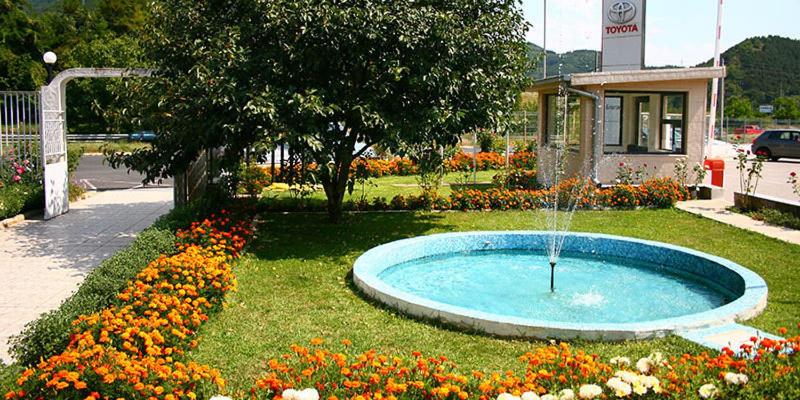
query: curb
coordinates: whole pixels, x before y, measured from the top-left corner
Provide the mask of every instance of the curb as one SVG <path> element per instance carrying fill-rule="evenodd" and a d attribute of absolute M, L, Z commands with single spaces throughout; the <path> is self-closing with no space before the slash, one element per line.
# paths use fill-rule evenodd
<path fill-rule="evenodd" d="M 36 219 L 44 214 L 42 209 L 38 209 L 36 210 L 32 210 L 0 221 L 0 229 L 7 229 L 19 224 L 27 220 Z M 79 198 L 74 201 L 77 202 L 81 201 L 93 196 L 98 192 L 94 191 L 85 191 Z"/>
<path fill-rule="evenodd" d="M 38 216 L 42 215 L 42 210 L 32 210 L 0 221 L 0 229 L 6 229 L 10 228 L 15 225 L 22 223 L 26 220 L 30 220 Z"/>

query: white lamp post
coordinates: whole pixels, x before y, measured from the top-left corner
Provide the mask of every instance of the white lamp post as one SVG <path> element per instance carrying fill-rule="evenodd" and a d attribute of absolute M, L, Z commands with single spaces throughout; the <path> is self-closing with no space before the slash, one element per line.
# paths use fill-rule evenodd
<path fill-rule="evenodd" d="M 51 51 L 47 51 L 43 56 L 43 60 L 46 66 L 48 73 L 47 80 L 48 85 L 53 78 L 53 67 L 57 60 L 57 55 Z"/>

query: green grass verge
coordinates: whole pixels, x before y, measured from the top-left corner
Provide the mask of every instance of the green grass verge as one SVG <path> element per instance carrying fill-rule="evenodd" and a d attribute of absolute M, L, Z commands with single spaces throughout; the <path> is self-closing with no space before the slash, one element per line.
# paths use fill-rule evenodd
<path fill-rule="evenodd" d="M 355 185 L 352 193 L 344 195 L 344 202 L 357 202 L 363 196 L 369 201 L 379 197 L 385 198 L 387 202 L 397 195 L 409 196 L 422 194 L 417 181 L 417 176 L 387 176 L 373 179 L 366 186 Z M 454 185 L 462 184 L 466 181 L 473 182 L 473 175 L 456 172 L 445 174 L 443 179 L 444 183 L 437 192 L 441 196 L 449 196 L 452 191 Z M 268 194 L 262 201 L 275 205 L 282 204 L 288 209 L 295 209 L 299 200 L 286 192 Z M 315 209 L 323 209 L 327 205 L 324 190 L 320 190 L 305 198 L 306 204 Z M 477 171 L 477 183 L 490 183 L 495 175 L 501 172 L 500 170 Z"/>
<path fill-rule="evenodd" d="M 140 148 L 149 148 L 152 146 L 148 143 L 136 141 L 119 140 L 117 141 L 75 141 L 68 143 L 68 149 L 73 150 L 78 150 L 82 149 L 84 153 L 102 153 L 106 150 L 110 150 L 116 152 L 122 152 L 127 153 Z"/>
<path fill-rule="evenodd" d="M 200 334 L 200 346 L 190 354 L 192 359 L 220 368 L 227 379 L 231 393 L 247 390 L 264 370 L 264 362 L 289 351 L 289 345 L 320 337 L 333 341 L 350 338 L 358 350 L 373 349 L 407 355 L 415 349 L 431 355 L 445 355 L 464 368 L 497 371 L 522 368 L 516 357 L 543 343 L 533 341 L 500 339 L 456 330 L 407 317 L 363 298 L 355 288 L 349 275 L 355 258 L 371 247 L 402 238 L 448 231 L 537 229 L 544 227 L 544 216 L 538 212 L 449 212 L 445 213 L 373 213 L 349 214 L 341 225 L 327 224 L 325 214 L 264 214 L 258 237 L 250 247 L 249 254 L 236 267 L 240 290 L 228 297 L 229 307 L 202 327 Z M 673 243 L 728 258 L 760 274 L 769 284 L 770 296 L 767 311 L 747 324 L 769 331 L 800 321 L 800 291 L 794 282 L 799 268 L 800 247 L 674 210 L 639 210 L 635 211 L 590 211 L 576 213 L 572 230 L 614 234 Z M 705 349 L 674 336 L 659 340 L 621 343 L 576 342 L 578 348 L 609 358 L 616 355 L 645 356 L 655 350 L 673 354 Z"/>

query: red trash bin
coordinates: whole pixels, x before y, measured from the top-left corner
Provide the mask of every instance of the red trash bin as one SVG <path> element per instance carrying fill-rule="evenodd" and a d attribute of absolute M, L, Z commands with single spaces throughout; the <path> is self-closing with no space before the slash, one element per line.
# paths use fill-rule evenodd
<path fill-rule="evenodd" d="M 725 165 L 724 160 L 720 159 L 706 159 L 704 163 L 705 169 L 711 171 L 711 185 L 719 187 L 723 187 L 724 181 L 724 173 Z"/>

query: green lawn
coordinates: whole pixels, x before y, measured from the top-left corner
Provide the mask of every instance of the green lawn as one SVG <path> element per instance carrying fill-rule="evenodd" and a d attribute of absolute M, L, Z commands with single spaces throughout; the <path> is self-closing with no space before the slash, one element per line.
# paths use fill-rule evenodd
<path fill-rule="evenodd" d="M 120 140 L 115 141 L 74 141 L 67 144 L 70 149 L 83 149 L 84 153 L 102 153 L 107 149 L 116 152 L 130 152 L 136 149 L 143 148 L 148 148 L 152 145 L 148 143 L 136 141 Z"/>
<path fill-rule="evenodd" d="M 351 282 L 350 273 L 354 259 L 371 247 L 402 238 L 446 231 L 540 229 L 544 224 L 544 216 L 538 212 L 375 213 L 349 214 L 341 225 L 329 225 L 322 213 L 294 214 L 265 214 L 261 216 L 259 234 L 250 247 L 249 253 L 236 267 L 240 290 L 228 297 L 229 307 L 205 324 L 200 333 L 200 346 L 190 354 L 192 359 L 220 368 L 229 382 L 230 392 L 248 389 L 263 371 L 264 361 L 288 352 L 289 344 L 306 342 L 315 336 L 337 342 L 348 337 L 360 351 L 370 348 L 406 355 L 416 349 L 432 355 L 446 355 L 464 368 L 494 371 L 523 367 L 515 358 L 542 342 L 498 339 L 479 334 L 461 332 L 397 314 L 362 297 Z M 693 248 L 730 259 L 761 274 L 769 284 L 770 296 L 767 312 L 747 323 L 774 333 L 778 327 L 792 325 L 800 321 L 800 289 L 796 284 L 800 246 L 791 245 L 675 210 L 640 210 L 636 211 L 581 211 L 575 216 L 573 230 L 609 233 L 662 241 Z M 609 358 L 616 355 L 644 356 L 655 350 L 671 353 L 704 350 L 676 337 L 659 340 L 618 344 L 578 342 L 577 347 Z"/>
<path fill-rule="evenodd" d="M 345 202 L 351 201 L 356 203 L 363 195 L 369 202 L 378 197 L 383 197 L 387 202 L 397 195 L 407 196 L 412 195 L 419 195 L 421 191 L 418 185 L 417 176 L 387 176 L 379 178 L 373 178 L 365 186 L 355 185 L 352 194 L 346 194 L 344 198 Z M 454 172 L 444 175 L 443 184 L 438 191 L 439 196 L 449 196 L 452 190 L 451 185 L 455 185 L 474 182 L 472 173 L 467 173 Z M 286 207 L 292 209 L 291 205 L 296 204 L 296 200 L 288 192 L 274 193 L 267 195 L 273 199 L 266 200 L 278 203 L 285 203 Z M 326 203 L 324 190 L 320 190 L 305 198 L 306 202 L 318 209 L 324 208 Z M 491 183 L 494 176 L 502 171 L 498 170 L 488 170 L 486 171 L 478 171 L 476 175 L 478 183 L 485 185 Z"/>

